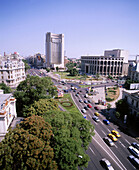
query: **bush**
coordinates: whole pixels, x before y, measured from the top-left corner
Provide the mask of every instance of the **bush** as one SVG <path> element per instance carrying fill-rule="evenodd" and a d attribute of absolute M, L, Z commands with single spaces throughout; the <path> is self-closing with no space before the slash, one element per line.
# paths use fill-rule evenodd
<path fill-rule="evenodd" d="M 119 112 L 115 112 L 115 116 L 119 119 L 120 117 L 120 113 Z"/>
<path fill-rule="evenodd" d="M 109 102 L 114 100 L 114 98 L 111 98 L 107 97 L 106 100 L 107 101 Z"/>

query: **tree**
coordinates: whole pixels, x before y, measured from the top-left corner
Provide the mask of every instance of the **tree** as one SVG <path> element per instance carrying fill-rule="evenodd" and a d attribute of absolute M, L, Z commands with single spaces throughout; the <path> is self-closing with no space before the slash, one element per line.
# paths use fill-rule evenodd
<path fill-rule="evenodd" d="M 24 62 L 25 66 L 25 70 L 26 72 L 29 68 L 30 70 L 30 65 L 29 67 L 27 60 L 23 60 L 25 59 L 21 60 Z"/>
<path fill-rule="evenodd" d="M 0 83 L 0 89 L 4 90 L 4 94 L 9 93 L 13 92 L 12 91 L 12 89 L 4 83 Z"/>
<path fill-rule="evenodd" d="M 51 128 L 51 126 L 47 123 L 40 117 L 38 116 L 33 116 L 35 117 L 30 117 L 26 119 L 21 123 L 14 130 L 10 130 L 6 135 L 5 139 L 0 143 L 0 169 L 14 169 L 12 170 L 21 169 L 30 169 L 34 170 L 39 169 L 52 169 L 56 170 L 57 168 L 56 162 L 54 160 L 54 154 L 53 149 L 50 145 L 50 140 L 53 134 Z"/>
<path fill-rule="evenodd" d="M 96 75 L 97 81 L 100 76 L 99 73 L 96 73 Z"/>
<path fill-rule="evenodd" d="M 77 69 L 75 68 L 74 68 L 70 70 L 70 75 L 73 76 L 77 76 L 79 74 Z"/>
<path fill-rule="evenodd" d="M 71 63 L 67 63 L 66 66 L 68 68 L 67 72 L 71 72 L 69 71 L 72 70 L 74 66 L 74 63 L 70 62 Z"/>
<path fill-rule="evenodd" d="M 48 68 L 45 69 L 47 70 L 45 71 L 50 72 L 50 69 Z"/>
<path fill-rule="evenodd" d="M 109 102 L 107 105 L 107 109 L 110 110 L 111 106 L 111 104 Z"/>
<path fill-rule="evenodd" d="M 119 100 L 116 102 L 116 111 L 118 111 L 122 117 L 123 119 L 124 115 L 128 115 L 129 113 L 129 107 L 127 102 L 123 99 Z"/>
<path fill-rule="evenodd" d="M 57 73 L 59 71 L 59 67 L 57 65 L 56 69 Z"/>
<path fill-rule="evenodd" d="M 30 106 L 32 104 L 36 101 L 37 101 L 42 98 L 50 98 L 57 94 L 56 89 L 57 91 L 56 87 L 53 86 L 53 83 L 49 77 L 45 77 L 41 78 L 37 76 L 27 76 L 26 80 L 22 81 L 18 86 L 14 94 L 14 95 L 17 100 L 17 111 L 18 115 L 23 116 L 23 114 Z"/>
<path fill-rule="evenodd" d="M 110 75 L 109 74 L 107 78 L 111 79 L 112 81 L 113 77 Z"/>

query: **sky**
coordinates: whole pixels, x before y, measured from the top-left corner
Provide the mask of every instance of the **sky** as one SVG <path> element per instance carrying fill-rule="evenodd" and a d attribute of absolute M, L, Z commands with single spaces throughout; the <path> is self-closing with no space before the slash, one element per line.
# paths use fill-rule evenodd
<path fill-rule="evenodd" d="M 30 55 L 33 55 L 39 52 L 40 53 L 45 54 L 45 45 L 46 33 L 50 32 L 58 34 L 64 34 L 64 43 L 65 55 L 69 58 L 79 58 L 84 55 L 104 55 L 104 50 L 121 49 L 128 50 L 131 58 L 138 54 L 139 56 L 139 0 L 0 0 L 0 54 L 3 55 L 5 51 L 7 54 L 17 52 L 22 56 L 26 57 Z"/>

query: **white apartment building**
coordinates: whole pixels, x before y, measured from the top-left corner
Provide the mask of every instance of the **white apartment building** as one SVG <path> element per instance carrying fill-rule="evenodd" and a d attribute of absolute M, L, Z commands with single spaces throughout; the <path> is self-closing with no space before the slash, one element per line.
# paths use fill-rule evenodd
<path fill-rule="evenodd" d="M 7 132 L 8 129 L 13 119 L 17 117 L 16 108 L 16 100 L 11 93 L 9 94 L 3 94 L 2 90 L 0 90 L 0 136 L 4 136 Z"/>
<path fill-rule="evenodd" d="M 128 74 L 128 51 L 125 51 L 120 49 L 116 49 L 114 50 L 106 51 L 104 52 L 104 56 L 81 56 L 81 71 L 84 73 L 86 73 L 94 75 L 99 74 L 105 76 L 106 76 L 110 75 L 115 77 L 119 76 L 123 76 Z"/>
<path fill-rule="evenodd" d="M 139 112 L 139 90 L 125 90 L 124 89 L 122 98 L 126 100 L 129 106 L 130 110 L 130 114 L 134 115 L 134 117 L 135 117 L 139 116 L 138 114 Z"/>
<path fill-rule="evenodd" d="M 47 32 L 46 37 L 46 67 L 49 67 L 55 69 L 57 67 L 61 68 L 62 70 L 64 67 L 64 34 L 52 34 L 54 33 Z"/>
<path fill-rule="evenodd" d="M 0 83 L 5 83 L 6 85 L 12 87 L 10 88 L 17 87 L 20 82 L 24 80 L 25 80 L 26 77 L 25 72 L 25 67 L 24 63 L 20 57 L 17 53 L 12 54 L 7 56 L 0 57 Z"/>

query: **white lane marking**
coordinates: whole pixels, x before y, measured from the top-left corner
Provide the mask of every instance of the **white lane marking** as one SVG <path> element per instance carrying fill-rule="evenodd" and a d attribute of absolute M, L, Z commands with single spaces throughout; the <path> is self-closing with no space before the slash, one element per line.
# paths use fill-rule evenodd
<path fill-rule="evenodd" d="M 89 148 L 94 155 L 95 155 L 94 151 L 89 147 Z"/>
<path fill-rule="evenodd" d="M 113 145 L 117 148 L 118 148 L 115 144 Z"/>
<path fill-rule="evenodd" d="M 124 147 L 125 147 L 123 143 L 122 144 L 120 140 L 119 143 Z"/>
<path fill-rule="evenodd" d="M 130 145 L 131 145 L 129 141 L 125 139 L 126 142 Z"/>
<path fill-rule="evenodd" d="M 100 145 L 100 146 L 111 158 L 112 160 L 113 158 L 113 161 L 121 168 L 119 169 L 124 169 L 119 165 L 118 162 L 119 162 L 124 168 L 125 170 L 126 168 L 125 167 L 118 158 L 110 149 L 104 142 L 105 145 L 113 155 L 113 156 L 119 161 L 117 162 L 115 161 L 113 157 L 109 155 L 109 152 L 108 154 L 107 149 L 106 151 L 102 145 L 101 147 L 100 143 L 94 138 L 93 137 L 92 135 L 92 137 L 98 144 L 99 145 Z M 96 132 L 96 129 L 95 132 L 99 137 L 101 139 L 100 135 Z"/>
<path fill-rule="evenodd" d="M 107 128 L 108 132 L 110 132 L 110 133 L 112 132 L 108 129 Z"/>
<path fill-rule="evenodd" d="M 107 135 L 106 134 L 103 130 L 101 130 L 103 134 Z"/>
<path fill-rule="evenodd" d="M 101 120 L 100 122 L 102 124 L 103 124 Z"/>

